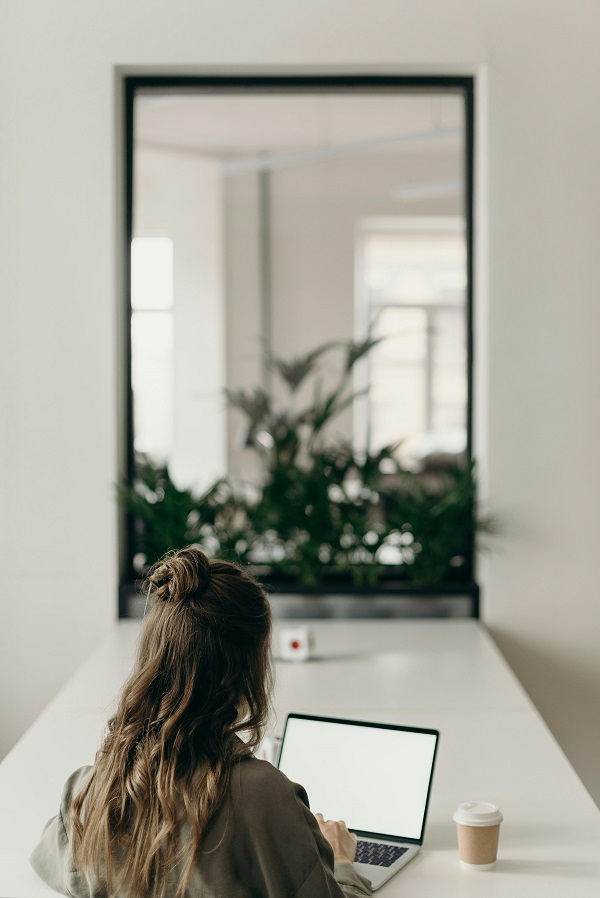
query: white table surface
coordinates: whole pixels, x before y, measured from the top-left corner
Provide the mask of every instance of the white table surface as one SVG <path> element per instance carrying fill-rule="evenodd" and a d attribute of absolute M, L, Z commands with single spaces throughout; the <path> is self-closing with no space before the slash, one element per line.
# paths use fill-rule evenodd
<path fill-rule="evenodd" d="M 542 720 L 482 626 L 473 620 L 305 621 L 315 634 L 314 659 L 306 663 L 277 662 L 274 734 L 281 733 L 287 711 L 295 711 L 436 728 L 441 734 L 423 851 L 376 894 L 386 898 L 445 898 L 477 896 L 512 898 L 574 898 L 600 895 L 600 813 Z M 140 622 L 124 621 L 119 624 L 40 716 L 0 766 L 0 898 L 35 898 L 55 894 L 34 876 L 27 859 L 47 819 L 56 814 L 62 787 L 70 771 L 92 761 L 116 696 L 132 662 Z M 498 863 L 493 871 L 471 872 L 458 864 L 452 815 L 457 803 L 472 799 L 488 800 L 499 804 L 504 814 Z"/>

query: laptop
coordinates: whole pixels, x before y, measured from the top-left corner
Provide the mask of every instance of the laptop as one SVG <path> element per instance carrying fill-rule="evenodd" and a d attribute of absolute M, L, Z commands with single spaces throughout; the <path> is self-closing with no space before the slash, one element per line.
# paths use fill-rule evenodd
<path fill-rule="evenodd" d="M 292 713 L 287 716 L 277 767 L 291 780 L 302 785 L 307 791 L 313 812 L 319 812 L 327 819 L 342 820 L 358 838 L 357 854 L 354 864 L 356 870 L 371 881 L 373 890 L 377 890 L 416 855 L 422 846 L 439 734 L 437 730 L 425 729 Z"/>

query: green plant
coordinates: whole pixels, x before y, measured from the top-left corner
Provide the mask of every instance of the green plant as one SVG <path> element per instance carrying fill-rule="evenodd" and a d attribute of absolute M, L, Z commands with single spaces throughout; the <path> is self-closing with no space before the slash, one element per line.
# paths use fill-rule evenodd
<path fill-rule="evenodd" d="M 138 455 L 135 475 L 132 482 L 120 485 L 118 489 L 119 499 L 133 519 L 133 540 L 135 553 L 152 562 L 173 547 L 182 547 L 197 541 L 199 534 L 199 506 L 205 508 L 206 503 L 194 496 L 190 489 L 178 489 L 173 482 L 166 465 L 156 465 L 149 459 Z"/>
<path fill-rule="evenodd" d="M 489 528 L 490 521 L 476 518 L 476 480 L 474 464 L 467 467 L 451 469 L 436 473 L 434 477 L 411 474 L 405 474 L 394 492 L 385 498 L 387 506 L 385 515 L 389 528 L 403 535 L 411 581 L 419 585 L 440 584 L 455 569 L 465 566 L 472 551 L 476 530 Z"/>
<path fill-rule="evenodd" d="M 120 498 L 134 520 L 135 551 L 150 563 L 169 549 L 197 543 L 213 554 L 267 567 L 274 574 L 292 574 L 303 586 L 316 586 L 329 571 L 351 574 L 356 586 L 375 585 L 383 569 L 394 567 L 415 584 L 435 586 L 460 569 L 468 570 L 475 532 L 489 525 L 476 515 L 476 480 L 474 466 L 420 474 L 401 468 L 396 458 L 397 444 L 374 452 L 355 453 L 349 445 L 331 436 L 330 424 L 355 398 L 349 386 L 353 367 L 377 342 L 370 338 L 362 343 L 340 342 L 326 344 L 290 362 L 273 357 L 268 362 L 285 388 L 286 397 L 279 406 L 262 389 L 227 391 L 228 402 L 243 413 L 247 422 L 246 444 L 262 458 L 263 476 L 259 485 L 237 484 L 220 478 L 201 497 L 174 485 L 166 465 L 156 466 L 148 459 L 140 458 L 133 482 L 120 487 Z M 324 391 L 317 366 L 326 353 L 342 350 L 341 370 L 333 386 Z M 301 401 L 307 382 L 313 378 L 312 401 Z"/>

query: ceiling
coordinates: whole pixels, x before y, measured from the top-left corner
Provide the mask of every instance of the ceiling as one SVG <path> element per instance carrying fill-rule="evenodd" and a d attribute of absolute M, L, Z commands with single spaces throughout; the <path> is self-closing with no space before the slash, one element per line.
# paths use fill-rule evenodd
<path fill-rule="evenodd" d="M 455 151 L 461 145 L 464 116 L 464 102 L 460 92 L 436 92 L 336 93 L 224 93 L 214 94 L 153 92 L 137 94 L 135 104 L 135 140 L 137 146 L 164 148 L 229 160 L 268 154 L 302 154 L 308 152 L 355 152 L 405 146 Z"/>

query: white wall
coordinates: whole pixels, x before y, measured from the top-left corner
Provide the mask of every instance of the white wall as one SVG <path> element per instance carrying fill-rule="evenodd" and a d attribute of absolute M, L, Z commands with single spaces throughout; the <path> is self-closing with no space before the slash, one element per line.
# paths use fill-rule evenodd
<path fill-rule="evenodd" d="M 0 673 L 4 748 L 8 747 L 110 623 L 115 611 L 116 522 L 111 485 L 116 476 L 115 189 L 113 66 L 296 66 L 360 71 L 379 65 L 393 71 L 471 72 L 486 63 L 489 70 L 489 347 L 478 343 L 480 372 L 487 365 L 487 387 L 477 396 L 484 438 L 478 446 L 493 507 L 505 531 L 485 565 L 484 616 L 498 641 L 596 799 L 600 801 L 600 669 L 596 542 L 600 530 L 598 381 L 600 201 L 600 121 L 596 114 L 600 56 L 597 52 L 600 6 L 590 0 L 371 0 L 306 0 L 301 4 L 276 0 L 204 0 L 90 3 L 77 0 L 3 0 L 0 56 L 2 232 L 0 236 L 3 437 L 2 634 Z"/>

